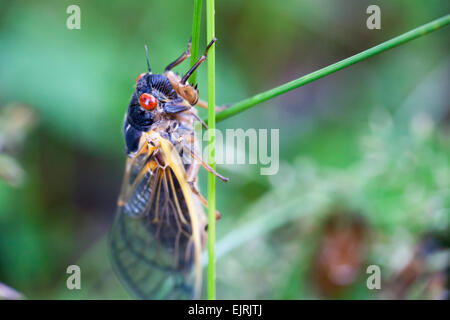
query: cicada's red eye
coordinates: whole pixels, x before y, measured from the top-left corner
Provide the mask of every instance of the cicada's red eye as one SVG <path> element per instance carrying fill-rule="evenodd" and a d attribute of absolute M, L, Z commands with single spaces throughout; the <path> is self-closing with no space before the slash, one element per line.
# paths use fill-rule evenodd
<path fill-rule="evenodd" d="M 148 93 L 144 93 L 140 95 L 139 101 L 140 105 L 145 109 L 150 111 L 151 110 L 155 109 L 157 105 L 157 99 L 152 95 Z"/>
<path fill-rule="evenodd" d="M 147 73 L 142 73 L 139 75 L 138 76 L 136 79 L 136 84 L 143 76 Z"/>

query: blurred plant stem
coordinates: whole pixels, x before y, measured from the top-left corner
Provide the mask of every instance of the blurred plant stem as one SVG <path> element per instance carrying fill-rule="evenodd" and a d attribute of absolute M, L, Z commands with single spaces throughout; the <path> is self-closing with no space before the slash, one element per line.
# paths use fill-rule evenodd
<path fill-rule="evenodd" d="M 209 260 L 208 267 L 207 296 L 208 300 L 214 300 L 216 297 L 215 279 L 216 281 L 215 258 L 215 235 L 216 205 L 215 182 L 215 178 L 214 174 L 210 173 L 208 175 L 208 252 Z M 214 134 L 215 130 L 215 44 L 210 49 L 208 53 L 208 122 L 209 126 L 208 135 L 208 158 L 209 164 L 215 171 L 215 138 Z M 215 37 L 214 8 L 214 0 L 207 0 L 207 42 L 209 43 Z"/>
<path fill-rule="evenodd" d="M 202 0 L 194 0 L 194 6 L 192 30 L 192 35 L 191 58 L 191 67 L 194 65 L 198 58 L 199 52 L 199 44 L 200 32 L 201 20 L 202 4 Z M 191 83 L 196 84 L 196 78 L 197 72 L 195 71 L 190 78 Z"/>
<path fill-rule="evenodd" d="M 450 23 L 450 13 L 419 27 L 364 51 L 360 53 L 345 59 L 326 67 L 294 80 L 236 103 L 218 114 L 215 120 L 221 121 L 240 113 L 258 104 L 295 89 L 312 82 L 371 57 L 398 46 L 446 26 Z"/>

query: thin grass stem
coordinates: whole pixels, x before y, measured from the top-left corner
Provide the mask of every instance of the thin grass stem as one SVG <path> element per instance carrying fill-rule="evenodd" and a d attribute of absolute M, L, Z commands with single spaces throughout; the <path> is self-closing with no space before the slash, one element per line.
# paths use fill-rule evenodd
<path fill-rule="evenodd" d="M 200 30 L 201 24 L 202 4 L 202 0 L 194 0 L 193 18 L 192 29 L 192 33 L 191 58 L 190 62 L 191 68 L 199 58 L 199 48 Z M 196 78 L 197 72 L 195 71 L 190 77 L 190 82 L 194 84 L 196 83 Z"/>
<path fill-rule="evenodd" d="M 207 296 L 208 300 L 215 300 L 216 296 L 216 288 L 215 283 L 216 279 L 215 258 L 215 243 L 216 197 L 215 178 L 214 174 L 210 173 L 208 175 L 208 257 Z M 215 171 L 215 137 L 214 133 L 215 129 L 215 44 L 210 49 L 208 53 L 208 121 L 209 125 L 208 134 L 208 163 Z M 214 6 L 214 0 L 207 0 L 207 44 L 215 37 Z"/>
<path fill-rule="evenodd" d="M 444 27 L 450 23 L 450 14 L 437 19 L 376 46 L 326 67 L 274 88 L 264 92 L 260 93 L 236 103 L 218 114 L 216 118 L 217 122 L 222 121 L 230 117 L 238 114 L 256 105 L 290 91 L 312 82 L 357 63 L 388 50 L 406 43 L 412 40 Z"/>

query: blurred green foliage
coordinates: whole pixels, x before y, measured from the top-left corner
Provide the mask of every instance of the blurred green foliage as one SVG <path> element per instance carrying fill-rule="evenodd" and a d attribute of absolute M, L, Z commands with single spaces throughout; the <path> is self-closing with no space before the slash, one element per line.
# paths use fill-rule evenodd
<path fill-rule="evenodd" d="M 357 279 L 338 297 L 351 298 L 377 298 L 379 294 L 365 288 L 365 267 L 369 264 L 381 265 L 386 283 L 403 269 L 425 234 L 443 235 L 447 244 L 450 203 L 450 156 L 448 86 L 449 57 L 448 27 L 277 98 L 219 124 L 218 128 L 280 128 L 280 173 L 270 177 L 260 176 L 257 166 L 219 166 L 218 170 L 231 178 L 229 184 L 217 183 L 217 204 L 224 217 L 217 223 L 218 243 L 218 298 L 280 298 L 293 299 L 327 297 L 317 292 L 311 273 L 324 236 L 322 228 L 327 218 L 339 211 L 358 213 L 367 224 L 368 248 Z M 17 135 L 26 133 L 24 140 L 14 140 L 0 129 L 0 140 L 14 141 L 14 147 L 1 150 L 0 166 L 11 163 L 24 172 L 23 182 L 17 186 L 0 180 L 0 280 L 31 298 L 123 298 L 128 296 L 111 273 L 104 238 L 113 217 L 125 158 L 121 126 L 136 76 L 146 70 L 143 45 L 148 43 L 152 70 L 158 72 L 183 51 L 191 33 L 193 1 L 188 1 L 5 1 L 0 2 L 0 108 L 22 105 L 38 123 L 31 130 L 17 129 Z M 216 2 L 217 103 L 232 103 L 347 57 L 448 13 L 448 1 L 375 1 L 382 9 L 382 30 L 366 29 L 366 9 L 373 1 L 230 0 Z M 66 269 L 69 264 L 79 264 L 83 271 L 82 293 L 65 289 Z M 66 7 L 75 3 L 81 7 L 81 30 L 67 30 Z M 206 99 L 206 66 L 197 73 L 201 98 Z M 205 174 L 201 173 L 201 189 L 206 191 Z M 180 73 L 188 69 L 187 64 L 176 68 Z"/>

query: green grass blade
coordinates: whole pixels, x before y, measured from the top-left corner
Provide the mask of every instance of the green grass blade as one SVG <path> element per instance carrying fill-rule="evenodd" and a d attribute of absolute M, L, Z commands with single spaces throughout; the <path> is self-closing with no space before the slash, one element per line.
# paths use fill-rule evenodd
<path fill-rule="evenodd" d="M 214 300 L 216 296 L 215 279 L 216 281 L 215 258 L 215 214 L 216 208 L 215 185 L 215 177 L 211 172 L 208 175 L 208 253 L 209 261 L 208 266 L 207 289 L 207 296 L 208 300 Z M 210 49 L 208 53 L 208 121 L 209 125 L 208 136 L 208 161 L 210 166 L 215 170 L 215 138 L 214 134 L 215 126 L 215 44 Z M 215 37 L 214 12 L 214 0 L 207 0 L 207 44 Z"/>
<path fill-rule="evenodd" d="M 193 66 L 199 57 L 199 46 L 200 30 L 201 22 L 202 4 L 202 0 L 194 0 L 193 18 L 192 29 L 192 37 L 191 56 L 190 65 Z M 190 78 L 190 82 L 195 85 L 197 72 L 195 71 Z"/>

